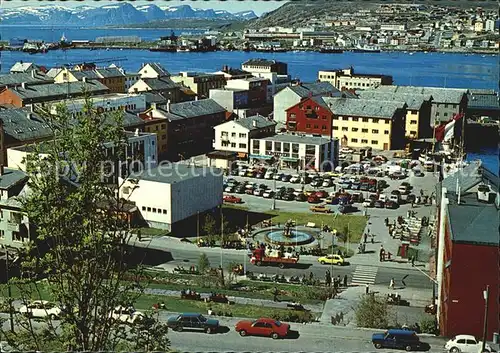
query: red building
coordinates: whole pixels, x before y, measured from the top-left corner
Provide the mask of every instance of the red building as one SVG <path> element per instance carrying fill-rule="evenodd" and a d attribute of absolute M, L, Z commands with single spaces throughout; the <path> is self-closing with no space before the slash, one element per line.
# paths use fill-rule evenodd
<path fill-rule="evenodd" d="M 326 136 L 331 136 L 332 132 L 332 119 L 333 115 L 329 108 L 325 104 L 322 97 L 310 97 L 303 100 L 297 104 L 291 107 L 286 110 L 287 122 L 287 131 L 296 131 L 311 134 L 318 134 Z"/>
<path fill-rule="evenodd" d="M 500 307 L 499 303 L 500 273 L 499 267 L 500 261 L 498 225 L 498 207 L 497 190 L 484 191 L 488 188 L 483 182 L 490 179 L 490 185 L 498 185 L 498 177 L 489 178 L 488 170 L 483 170 L 482 174 L 464 172 L 460 178 L 460 184 L 469 186 L 461 194 L 459 204 L 456 193 L 456 176 L 451 176 L 443 181 L 443 186 L 448 189 L 447 197 L 449 201 L 446 214 L 445 227 L 443 282 L 441 296 L 441 308 L 439 312 L 439 327 L 441 335 L 448 337 L 460 334 L 471 334 L 482 340 L 485 314 L 485 300 L 483 296 L 483 292 L 489 284 L 487 335 L 487 340 L 491 340 L 494 333 L 500 332 Z"/>

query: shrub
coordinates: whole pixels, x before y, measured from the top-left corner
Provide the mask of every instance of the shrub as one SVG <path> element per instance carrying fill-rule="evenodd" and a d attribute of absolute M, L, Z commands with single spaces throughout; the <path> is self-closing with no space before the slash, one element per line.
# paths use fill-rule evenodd
<path fill-rule="evenodd" d="M 438 333 L 437 326 L 436 318 L 433 316 L 429 317 L 425 317 L 420 321 L 420 325 L 421 333 L 437 334 Z"/>
<path fill-rule="evenodd" d="M 389 315 L 389 308 L 385 298 L 381 297 L 377 297 L 374 295 L 363 295 L 355 311 L 355 315 L 356 321 L 358 327 L 365 327 L 381 329 L 388 327 Z"/>

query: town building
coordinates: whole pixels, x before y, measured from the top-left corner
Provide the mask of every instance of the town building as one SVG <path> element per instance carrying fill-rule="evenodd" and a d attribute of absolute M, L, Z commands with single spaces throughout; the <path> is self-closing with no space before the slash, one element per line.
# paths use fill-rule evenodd
<path fill-rule="evenodd" d="M 32 71 L 40 71 L 40 66 L 39 68 L 36 64 L 29 62 L 25 63 L 27 62 L 19 61 L 21 62 L 17 62 L 10 68 L 10 73 L 28 73 Z"/>
<path fill-rule="evenodd" d="M 180 102 L 181 96 L 181 86 L 173 81 L 168 77 L 160 77 L 156 78 L 142 78 L 137 82 L 129 88 L 128 93 L 150 92 L 157 93 L 174 103 Z"/>
<path fill-rule="evenodd" d="M 484 30 L 487 32 L 494 32 L 495 30 L 495 20 L 491 19 L 487 19 L 485 22 L 485 25 Z"/>
<path fill-rule="evenodd" d="M 116 67 L 109 67 L 107 68 L 97 68 L 90 70 L 70 70 L 66 68 L 62 68 L 54 77 L 55 83 L 59 83 L 83 81 L 85 77 L 86 81 L 93 80 L 97 80 L 110 89 L 110 93 L 124 93 L 126 85 L 126 75 Z"/>
<path fill-rule="evenodd" d="M 92 96 L 91 100 L 93 108 L 100 112 L 104 112 L 122 110 L 146 110 L 146 97 L 141 94 L 127 93 L 129 94 L 119 93 L 110 93 L 108 94 Z M 81 113 L 86 103 L 86 99 L 73 99 L 69 100 L 65 99 L 64 100 L 53 102 L 50 111 L 52 114 L 56 114 L 57 103 L 64 103 L 70 113 Z"/>
<path fill-rule="evenodd" d="M 303 83 L 285 88 L 276 94 L 273 99 L 274 103 L 274 120 L 281 125 L 285 125 L 287 120 L 286 110 L 300 102 L 300 101 L 309 97 L 322 96 L 340 96 L 342 93 L 329 82 L 315 82 L 313 83 Z"/>
<path fill-rule="evenodd" d="M 239 118 L 223 123 L 214 127 L 215 133 L 215 137 L 213 146 L 216 151 L 226 151 L 238 153 L 238 158 L 243 159 L 247 159 L 250 152 L 250 139 L 254 139 L 258 138 L 271 136 L 275 134 L 275 127 L 276 123 L 268 118 L 259 115 L 249 116 L 251 117 Z"/>
<path fill-rule="evenodd" d="M 4 75 L 0 75 L 0 90 L 6 88 L 13 87 L 22 86 L 23 83 L 29 85 L 45 84 L 54 83 L 53 79 L 40 71 L 32 70 L 33 71 L 12 73 Z"/>
<path fill-rule="evenodd" d="M 141 68 L 138 72 L 141 78 L 154 78 L 169 77 L 171 76 L 169 72 L 160 64 L 158 63 L 142 63 Z"/>
<path fill-rule="evenodd" d="M 273 60 L 264 59 L 258 58 L 248 60 L 242 64 L 242 70 L 252 73 L 252 74 L 257 73 L 275 73 L 278 75 L 288 75 L 288 68 L 286 63 Z"/>
<path fill-rule="evenodd" d="M 442 122 L 446 122 L 453 118 L 454 115 L 465 112 L 466 111 L 468 102 L 467 97 L 468 89 L 450 88 L 427 87 L 407 86 L 394 86 L 384 85 L 376 88 L 376 89 L 384 92 L 418 94 L 431 95 L 433 99 L 431 109 L 431 125 L 433 126 Z"/>
<path fill-rule="evenodd" d="M 101 83 L 93 80 L 89 81 L 84 80 L 83 82 L 76 82 L 45 84 L 30 85 L 24 83 L 17 87 L 7 88 L 0 92 L 0 104 L 9 104 L 19 108 L 27 105 L 34 104 L 51 102 L 68 98 L 77 98 L 87 95 L 91 96 L 109 93 L 109 88 L 105 86 Z"/>
<path fill-rule="evenodd" d="M 22 171 L 5 167 L 0 164 L 0 245 L 13 248 L 21 248 L 27 241 L 32 240 L 34 233 L 34 229 L 30 224 L 27 216 L 23 210 L 23 205 L 17 198 L 22 192 L 28 180 L 28 176 Z"/>
<path fill-rule="evenodd" d="M 264 78 L 254 77 L 249 78 L 229 80 L 224 88 L 233 89 L 242 89 L 248 91 L 248 107 L 255 107 L 261 105 L 265 105 L 267 101 L 267 93 L 268 80 Z"/>
<path fill-rule="evenodd" d="M 380 26 L 380 30 L 383 31 L 405 31 L 407 28 L 406 24 L 381 24 Z"/>
<path fill-rule="evenodd" d="M 219 89 L 211 89 L 209 93 L 209 98 L 212 99 L 227 110 L 229 112 L 235 112 L 238 116 L 240 110 L 246 110 L 250 108 L 249 99 L 249 91 L 245 89 L 236 89 L 224 87 Z"/>
<path fill-rule="evenodd" d="M 304 134 L 278 134 L 273 136 L 256 139 L 251 139 L 251 153 L 249 157 L 250 162 L 263 163 L 277 165 L 281 168 L 287 168 L 299 170 L 306 170 L 311 169 L 319 171 L 329 171 L 338 165 L 339 145 L 339 141 L 335 138 L 316 136 L 308 136 Z"/>
<path fill-rule="evenodd" d="M 318 77 L 319 81 L 332 83 L 338 90 L 353 89 L 364 89 L 373 88 L 382 85 L 392 85 L 393 81 L 392 76 L 386 75 L 355 73 L 354 68 L 351 67 L 346 69 L 322 70 L 318 72 Z"/>
<path fill-rule="evenodd" d="M 214 127 L 225 121 L 227 111 L 212 99 L 205 99 L 196 101 L 177 103 L 168 103 L 163 106 L 155 106 L 146 114 L 154 118 L 163 118 L 167 119 L 166 128 L 167 159 L 173 161 L 181 159 L 186 159 L 192 156 L 209 153 L 213 149 L 214 131 Z"/>
<path fill-rule="evenodd" d="M 500 99 L 498 93 L 493 90 L 474 89 L 470 89 L 468 96 L 468 102 L 467 106 L 466 115 L 468 117 L 474 118 L 487 117 L 494 120 L 500 120 Z"/>
<path fill-rule="evenodd" d="M 484 22 L 481 20 L 477 20 L 474 24 L 474 31 L 478 33 L 483 32 L 485 30 L 484 26 Z"/>
<path fill-rule="evenodd" d="M 178 164 L 161 165 L 156 168 L 146 169 L 140 172 L 131 174 L 126 180 L 119 180 L 121 186 L 119 192 L 119 196 L 135 203 L 142 219 L 151 227 L 175 231 L 177 225 L 181 225 L 184 220 L 189 221 L 192 217 L 204 212 L 214 210 L 222 204 L 223 192 L 223 172 L 215 168 L 199 167 L 176 163 Z"/>
<path fill-rule="evenodd" d="M 466 333 L 482 339 L 485 320 L 487 323 L 486 339 L 491 342 L 494 333 L 500 332 L 500 307 L 498 303 L 500 284 L 498 273 L 499 254 L 498 250 L 499 178 L 475 161 L 472 164 L 449 176 L 436 186 L 436 191 L 439 214 L 437 247 L 436 276 L 438 284 L 438 324 L 441 336 L 449 337 Z M 489 289 L 487 312 L 484 292 L 488 285 Z M 443 201 L 441 187 L 445 188 L 447 203 Z"/>
<path fill-rule="evenodd" d="M 154 168 L 157 164 L 157 136 L 153 133 L 145 133 L 136 128 L 136 132 L 124 132 L 127 139 L 127 146 L 120 146 L 120 148 L 125 148 L 122 162 L 118 160 L 103 180 L 105 184 L 116 184 L 120 176 L 125 177 L 134 171 L 144 170 L 146 166 Z M 46 149 L 46 142 L 40 142 L 36 144 L 24 145 L 7 149 L 7 161 L 10 166 L 19 170 L 26 171 L 26 158 L 31 154 L 38 153 L 40 158 L 47 158 Z M 113 142 L 106 142 L 104 145 L 110 156 L 114 155 L 116 147 Z"/>
<path fill-rule="evenodd" d="M 157 136 L 157 149 L 158 161 L 164 160 L 167 156 L 167 124 L 168 122 L 166 118 L 156 118 L 152 116 L 151 112 L 154 108 L 149 108 L 141 112 L 137 114 L 137 115 L 142 122 L 143 126 L 142 130 L 148 133 L 155 133 Z"/>
<path fill-rule="evenodd" d="M 432 136 L 431 120 L 431 114 L 432 96 L 428 94 L 427 95 L 421 94 L 389 93 L 381 92 L 377 90 L 362 90 L 357 93 L 361 98 L 385 101 L 395 101 L 406 102 L 407 108 L 405 119 L 405 136 L 409 139 L 418 139 L 430 137 Z"/>
<path fill-rule="evenodd" d="M 199 99 L 208 98 L 210 89 L 220 88 L 225 86 L 226 82 L 224 75 L 204 73 L 188 72 L 182 72 L 178 75 L 170 77 L 174 82 L 179 83 L 189 88 L 196 93 Z"/>
<path fill-rule="evenodd" d="M 378 150 L 402 149 L 405 144 L 405 117 L 407 105 L 403 102 L 345 98 L 321 97 L 310 97 L 287 109 L 287 130 L 307 134 L 319 134 L 323 136 L 340 138 L 342 146 L 357 147 L 369 147 Z"/>
<path fill-rule="evenodd" d="M 252 74 L 243 70 L 236 68 L 232 68 L 226 65 L 225 64 L 221 70 L 214 73 L 214 74 L 223 75 L 226 80 L 226 81 L 236 79 L 242 79 L 249 78 L 253 76 Z"/>

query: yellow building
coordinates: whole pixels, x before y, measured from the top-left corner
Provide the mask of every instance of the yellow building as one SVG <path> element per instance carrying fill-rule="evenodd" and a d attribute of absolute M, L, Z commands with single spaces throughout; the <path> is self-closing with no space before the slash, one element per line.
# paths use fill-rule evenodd
<path fill-rule="evenodd" d="M 429 94 L 416 94 L 392 92 L 382 92 L 378 90 L 367 90 L 365 91 L 361 91 L 357 94 L 363 99 L 371 99 L 385 101 L 392 101 L 405 102 L 407 106 L 405 118 L 405 137 L 408 139 L 416 139 L 430 137 L 432 136 L 431 119 L 431 104 L 433 97 Z"/>
<path fill-rule="evenodd" d="M 62 68 L 55 76 L 54 79 L 55 83 L 59 83 L 74 82 L 87 80 L 97 80 L 109 88 L 111 93 L 126 93 L 126 82 L 127 78 L 118 68 L 98 68 L 91 70 L 86 70 L 82 71 L 78 70 L 70 70 L 66 68 Z"/>
<path fill-rule="evenodd" d="M 405 132 L 405 117 L 407 106 L 405 102 L 391 101 L 384 101 L 372 99 L 337 98 L 323 97 L 323 100 L 329 108 L 332 113 L 332 137 L 338 138 L 341 142 L 343 146 L 356 147 L 370 147 L 375 150 L 385 150 L 400 149 L 404 148 L 405 142 L 404 134 Z"/>
<path fill-rule="evenodd" d="M 209 97 L 209 89 L 223 88 L 227 83 L 223 74 L 211 74 L 203 73 L 183 72 L 179 73 L 181 74 L 174 76 L 170 76 L 171 80 L 177 83 L 180 83 L 189 88 L 194 92 L 195 92 L 200 99 L 207 98 Z"/>
<path fill-rule="evenodd" d="M 150 133 L 155 133 L 157 136 L 157 151 L 158 161 L 161 161 L 163 156 L 165 156 L 167 152 L 167 125 L 168 119 L 166 118 L 153 117 L 151 113 L 154 108 L 151 108 L 138 115 L 143 119 L 144 123 L 144 131 Z"/>

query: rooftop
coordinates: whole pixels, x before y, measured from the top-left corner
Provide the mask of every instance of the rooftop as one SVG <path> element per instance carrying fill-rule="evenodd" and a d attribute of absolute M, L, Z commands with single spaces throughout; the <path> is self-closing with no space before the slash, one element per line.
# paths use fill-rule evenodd
<path fill-rule="evenodd" d="M 143 65 L 143 67 L 147 65 L 149 65 L 157 74 L 158 72 L 159 77 L 166 77 L 170 76 L 170 73 L 160 64 L 155 62 L 151 62 Z"/>
<path fill-rule="evenodd" d="M 8 168 L 4 168 L 4 172 L 0 176 L 0 189 L 5 190 L 6 190 L 24 181 L 28 178 L 26 174 L 23 171 L 15 169 Z"/>
<path fill-rule="evenodd" d="M 132 173 L 127 179 L 135 179 L 172 184 L 187 180 L 206 176 L 210 174 L 213 175 L 222 175 L 220 169 L 207 167 L 201 167 L 179 163 L 173 163 L 175 164 L 163 165 L 150 169 L 146 169 L 138 173 Z"/>
<path fill-rule="evenodd" d="M 464 94 L 467 94 L 468 90 L 467 89 L 449 88 L 428 87 L 406 86 L 397 86 L 381 85 L 376 88 L 376 90 L 385 92 L 402 93 L 418 94 L 431 95 L 433 98 L 433 102 L 440 103 L 455 104 L 459 104 L 462 100 Z"/>
<path fill-rule="evenodd" d="M 500 110 L 500 98 L 496 94 L 484 93 L 472 93 L 468 95 L 468 108 L 482 109 Z"/>
<path fill-rule="evenodd" d="M 105 93 L 109 92 L 109 88 L 97 81 L 78 82 L 44 84 L 28 86 L 25 88 L 19 87 L 10 89 L 18 96 L 23 99 L 46 98 L 53 98 L 57 99 L 69 95 L 83 95 L 84 90 L 90 94 Z"/>
<path fill-rule="evenodd" d="M 159 107 L 167 117 L 171 120 L 178 120 L 195 117 L 225 112 L 226 110 L 212 99 L 202 99 L 202 100 L 174 103 L 170 104 L 170 109 L 168 112 L 166 106 Z"/>
<path fill-rule="evenodd" d="M 158 78 L 142 78 L 141 80 L 145 82 L 153 91 L 156 91 L 167 90 L 179 87 L 180 85 L 174 82 L 168 77 L 160 77 Z"/>
<path fill-rule="evenodd" d="M 11 87 L 12 86 L 19 86 L 23 83 L 35 85 L 33 84 L 45 84 L 54 82 L 53 78 L 50 77 L 43 73 L 39 71 L 29 71 L 31 72 L 14 73 L 6 74 L 0 76 L 0 87 L 5 86 Z"/>
<path fill-rule="evenodd" d="M 285 64 L 285 63 L 274 60 L 270 60 L 262 58 L 254 58 L 248 60 L 241 65 L 243 65 L 247 66 L 247 65 L 266 66 L 270 66 L 276 64 Z"/>
<path fill-rule="evenodd" d="M 268 127 L 276 126 L 276 122 L 272 121 L 265 117 L 260 115 L 254 115 L 256 116 L 244 117 L 246 118 L 241 118 L 234 120 L 235 123 L 249 130 L 253 130 L 260 129 Z"/>
<path fill-rule="evenodd" d="M 99 68 L 95 69 L 95 71 L 100 77 L 104 78 L 108 78 L 125 77 L 125 75 L 117 68 L 109 67 L 111 68 Z"/>
<path fill-rule="evenodd" d="M 21 108 L 0 110 L 0 119 L 2 122 L 3 128 L 7 141 L 10 139 L 17 141 L 27 141 L 43 139 L 53 136 L 53 131 L 44 119 L 35 113 L 31 112 L 31 107 L 26 108 Z"/>
<path fill-rule="evenodd" d="M 377 118 L 393 118 L 398 109 L 405 109 L 407 103 L 400 101 L 384 101 L 376 99 L 357 99 L 347 98 L 323 97 L 322 98 L 332 112 L 333 114 L 343 116 L 372 117 Z"/>
<path fill-rule="evenodd" d="M 325 94 L 330 93 L 334 93 L 340 95 L 340 91 L 329 82 L 316 82 L 312 83 L 304 83 L 294 86 L 287 87 L 287 89 L 290 89 L 302 98 L 305 98 L 311 95 L 313 96 Z"/>
<path fill-rule="evenodd" d="M 271 141 L 284 142 L 297 143 L 315 145 L 323 145 L 331 141 L 329 138 L 323 137 L 309 136 L 301 134 L 302 135 L 282 134 L 278 134 L 270 137 L 260 138 L 259 140 Z"/>
<path fill-rule="evenodd" d="M 24 62 L 20 61 L 22 62 L 17 62 L 11 67 L 10 72 L 14 73 L 15 72 L 27 72 L 27 71 L 32 69 L 36 69 L 36 65 L 32 64 L 34 63 L 27 62 L 29 63 Z"/>
<path fill-rule="evenodd" d="M 399 93 L 381 92 L 377 90 L 362 90 L 357 93 L 361 98 L 366 99 L 373 99 L 387 101 L 402 101 L 406 103 L 409 109 L 414 110 L 419 110 L 424 102 L 432 99 L 432 96 L 428 94 L 419 94 L 403 93 Z"/>

